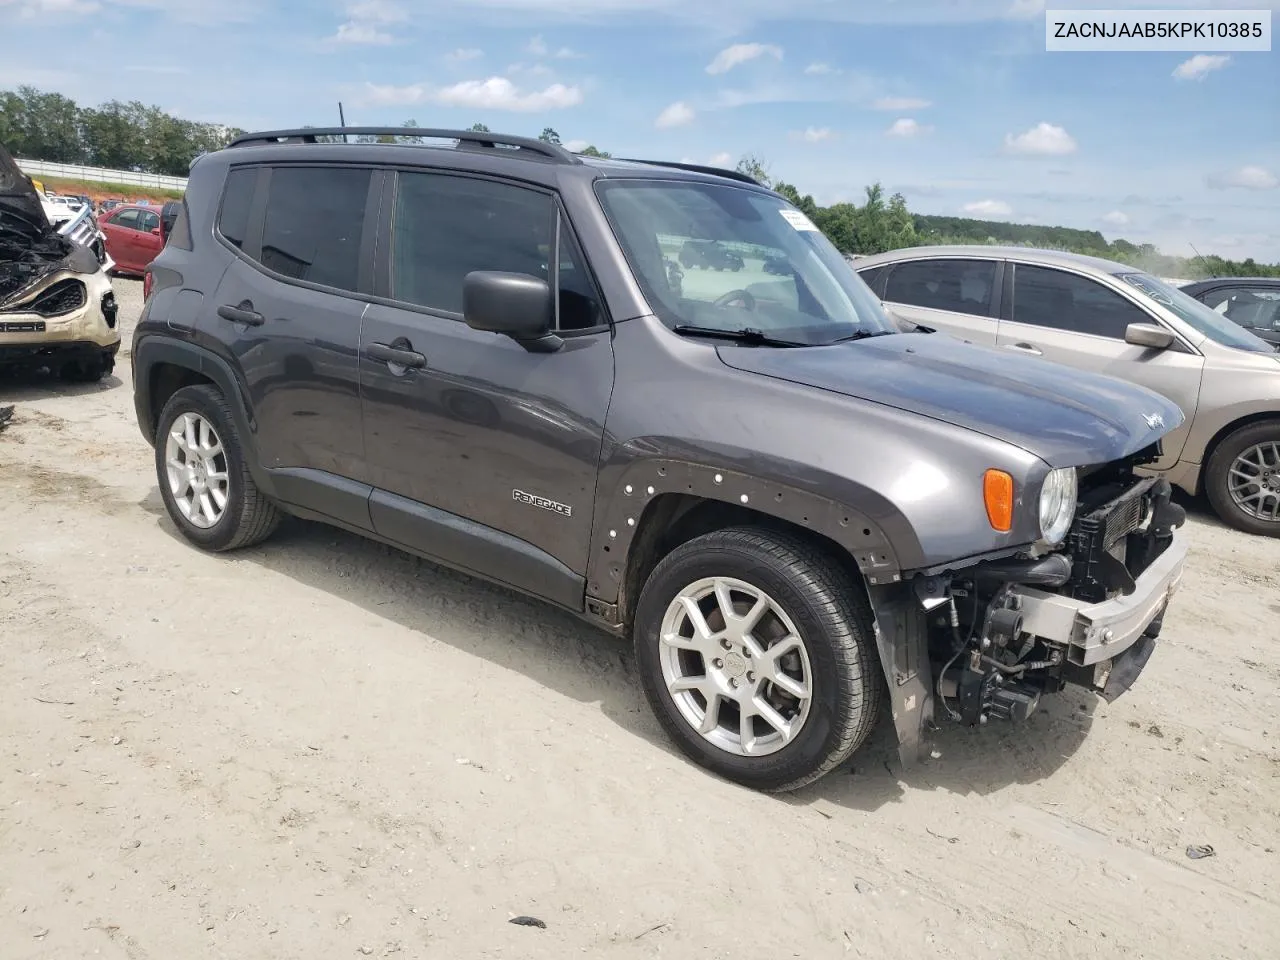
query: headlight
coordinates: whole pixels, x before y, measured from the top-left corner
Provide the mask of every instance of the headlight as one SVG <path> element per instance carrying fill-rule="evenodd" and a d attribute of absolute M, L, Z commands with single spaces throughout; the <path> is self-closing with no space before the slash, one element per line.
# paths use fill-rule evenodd
<path fill-rule="evenodd" d="M 1077 471 L 1073 468 L 1060 468 L 1051 471 L 1045 479 L 1040 496 L 1040 526 L 1043 539 L 1052 544 L 1061 542 L 1069 530 L 1074 517 L 1078 493 Z"/>

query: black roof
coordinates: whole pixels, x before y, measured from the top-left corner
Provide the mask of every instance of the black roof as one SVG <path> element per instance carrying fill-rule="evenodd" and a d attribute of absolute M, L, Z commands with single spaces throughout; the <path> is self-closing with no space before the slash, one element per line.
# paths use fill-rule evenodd
<path fill-rule="evenodd" d="M 573 154 L 560 145 L 529 138 L 495 133 L 427 128 L 319 127 L 246 133 L 233 141 L 226 149 L 198 158 L 198 164 L 209 161 L 235 163 L 239 159 L 262 160 L 264 151 L 274 161 L 335 161 L 473 169 L 550 185 L 564 176 L 693 180 L 707 182 L 733 181 L 766 190 L 758 181 L 737 171 L 702 165 L 662 161 L 590 157 Z M 346 138 L 358 136 L 396 137 L 396 142 L 355 143 Z"/>
<path fill-rule="evenodd" d="M 1241 276 L 1237 277 L 1216 277 L 1195 281 L 1180 287 L 1185 291 L 1198 291 L 1220 286 L 1256 286 L 1280 289 L 1280 278 L 1272 277 L 1256 277 Z"/>

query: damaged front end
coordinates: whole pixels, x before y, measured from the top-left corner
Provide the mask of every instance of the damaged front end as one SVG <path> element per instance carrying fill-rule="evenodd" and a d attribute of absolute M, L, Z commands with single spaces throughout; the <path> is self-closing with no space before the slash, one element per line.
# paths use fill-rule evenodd
<path fill-rule="evenodd" d="M 0 367 L 49 367 L 79 378 L 96 379 L 111 370 L 121 342 L 114 293 L 98 252 L 55 229 L 49 222 L 36 191 L 5 149 L 0 145 Z M 84 220 L 83 216 L 72 222 L 73 227 Z"/>
<path fill-rule="evenodd" d="M 1186 553 L 1186 541 L 1174 533 L 1186 520 L 1184 509 L 1171 501 L 1172 486 L 1162 478 L 1138 476 L 1133 469 L 1152 459 L 1149 451 L 1125 461 L 1080 471 L 1076 514 L 1065 540 L 1052 548 L 1041 545 L 1011 557 L 981 561 L 961 568 L 920 574 L 899 585 L 873 592 L 881 657 L 885 662 L 902 759 L 906 765 L 919 759 L 928 729 L 941 717 L 970 726 L 994 720 L 1024 721 L 1037 707 L 1043 695 L 1058 692 L 1069 684 L 1089 688 L 1110 702 L 1131 688 L 1154 650 L 1169 600 L 1180 584 Z"/>

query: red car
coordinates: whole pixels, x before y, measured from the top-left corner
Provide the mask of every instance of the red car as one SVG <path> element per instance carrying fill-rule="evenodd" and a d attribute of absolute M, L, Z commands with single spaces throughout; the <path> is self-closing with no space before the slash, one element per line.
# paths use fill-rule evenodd
<path fill-rule="evenodd" d="M 114 208 L 99 219 L 99 225 L 106 238 L 107 251 L 115 263 L 117 272 L 141 275 L 164 246 L 161 225 L 160 208 L 138 205 L 122 205 Z"/>

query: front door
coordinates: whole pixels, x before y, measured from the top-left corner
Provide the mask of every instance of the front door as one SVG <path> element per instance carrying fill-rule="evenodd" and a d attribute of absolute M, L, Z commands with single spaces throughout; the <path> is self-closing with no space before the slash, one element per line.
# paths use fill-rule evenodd
<path fill-rule="evenodd" d="M 586 569 L 598 464 L 614 373 L 611 335 L 586 265 L 552 194 L 507 182 L 430 172 L 400 172 L 390 206 L 392 228 L 378 267 L 380 289 L 390 302 L 370 305 L 362 327 L 360 364 L 366 450 L 375 491 L 371 511 L 377 532 L 422 552 L 546 596 L 537 571 L 555 563 L 578 575 Z M 504 335 L 473 330 L 463 322 L 463 278 L 476 269 L 524 273 L 549 280 L 558 261 L 558 328 L 565 345 L 556 353 L 533 353 Z"/>
<path fill-rule="evenodd" d="M 1163 458 L 1152 467 L 1158 470 L 1169 469 L 1178 462 L 1197 408 L 1204 361 L 1203 357 L 1178 341 L 1164 351 L 1126 343 L 1125 330 L 1132 323 L 1164 325 L 1130 298 L 1085 275 L 1055 268 L 1010 262 L 1006 269 L 1013 269 L 1013 301 L 999 327 L 999 347 L 1041 355 L 1046 359 L 1146 386 L 1177 404 L 1185 414 L 1184 424 L 1163 439 Z"/>
<path fill-rule="evenodd" d="M 352 167 L 233 168 L 228 178 L 217 228 L 224 239 L 240 250 L 223 276 L 204 323 L 215 342 L 227 343 L 244 375 L 257 425 L 258 457 L 264 467 L 286 471 L 281 492 L 285 499 L 310 507 L 288 491 L 309 500 L 305 487 L 332 484 L 335 477 L 364 480 L 363 438 L 360 414 L 358 353 L 360 323 L 367 303 L 358 297 L 362 282 L 368 282 L 371 263 L 361 270 L 361 247 L 365 227 L 375 229 L 377 189 L 371 183 L 371 170 Z M 356 503 L 348 520 L 368 519 L 362 503 Z"/>
<path fill-rule="evenodd" d="M 900 262 L 890 265 L 883 301 L 890 312 L 915 323 L 951 334 L 965 341 L 984 346 L 994 346 L 997 334 L 997 282 L 999 261 L 992 259 L 935 258 Z"/>

